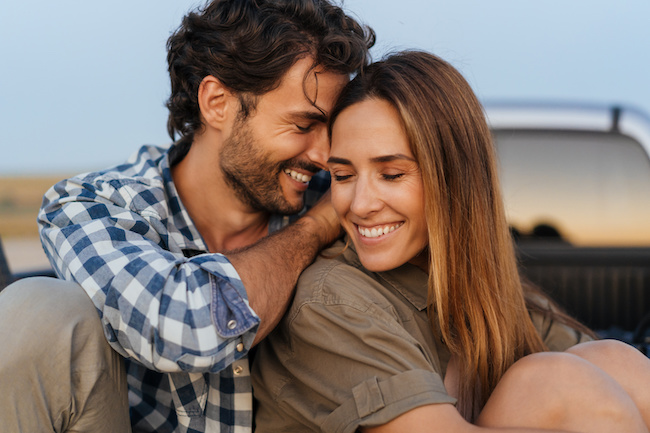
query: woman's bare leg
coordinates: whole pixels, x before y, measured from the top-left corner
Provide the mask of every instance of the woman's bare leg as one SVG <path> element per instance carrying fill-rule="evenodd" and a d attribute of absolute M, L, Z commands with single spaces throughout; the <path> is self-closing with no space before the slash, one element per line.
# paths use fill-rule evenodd
<path fill-rule="evenodd" d="M 567 353 L 538 353 L 523 358 L 514 364 L 506 373 L 486 404 L 477 422 L 478 426 L 493 427 L 522 427 L 559 430 L 564 431 L 598 433 L 624 432 L 629 433 L 648 433 L 648 429 L 635 403 L 619 383 L 595 365 L 576 355 Z"/>
<path fill-rule="evenodd" d="M 604 371 L 621 385 L 624 390 L 629 394 L 643 417 L 647 427 L 650 428 L 650 360 L 634 347 L 616 340 L 600 340 L 577 345 L 567 350 L 567 352 L 577 355 L 595 365 Z"/>

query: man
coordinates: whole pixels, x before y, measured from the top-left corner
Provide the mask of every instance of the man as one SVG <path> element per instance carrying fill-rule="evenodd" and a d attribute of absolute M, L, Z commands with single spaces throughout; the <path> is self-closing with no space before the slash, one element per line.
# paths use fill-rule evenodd
<path fill-rule="evenodd" d="M 304 208 L 306 191 L 313 176 L 325 166 L 328 149 L 326 121 L 336 97 L 349 78 L 367 64 L 375 35 L 325 0 L 215 0 L 202 11 L 189 14 L 167 43 L 171 86 L 168 127 L 171 137 L 181 136 L 169 150 L 146 145 L 124 165 L 62 181 L 47 192 L 39 218 L 41 239 L 57 275 L 76 284 L 41 279 L 24 281 L 5 290 L 0 298 L 0 312 L 9 324 L 0 340 L 22 352 L 27 340 L 33 342 L 30 355 L 1 355 L 0 389 L 25 385 L 29 398 L 2 396 L 3 416 L 14 430 L 124 431 L 129 418 L 133 431 L 247 432 L 252 430 L 252 401 L 248 362 L 249 351 L 275 326 L 286 307 L 299 274 L 340 231 L 334 213 L 325 200 L 285 229 L 267 236 Z M 122 361 L 95 338 L 102 328 L 111 348 L 125 358 L 130 416 L 125 413 Z M 101 318 L 101 326 L 85 317 L 94 304 Z M 16 375 L 23 365 L 28 373 Z"/>

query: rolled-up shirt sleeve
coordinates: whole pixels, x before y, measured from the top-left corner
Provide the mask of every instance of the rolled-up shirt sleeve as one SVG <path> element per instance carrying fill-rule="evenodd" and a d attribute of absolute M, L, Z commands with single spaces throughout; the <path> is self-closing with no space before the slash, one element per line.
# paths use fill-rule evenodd
<path fill-rule="evenodd" d="M 150 369 L 160 371 L 217 372 L 246 355 L 253 342 L 260 320 L 249 305 L 246 292 L 237 273 L 224 255 L 205 253 L 185 258 L 182 249 L 184 234 L 168 228 L 173 225 L 166 219 L 179 218 L 168 209 L 170 201 L 164 194 L 164 186 L 151 179 L 137 180 L 93 176 L 74 178 L 60 182 L 46 193 L 38 219 L 42 244 L 58 277 L 78 282 L 89 295 L 99 312 L 109 343 L 122 355 L 133 359 Z"/>

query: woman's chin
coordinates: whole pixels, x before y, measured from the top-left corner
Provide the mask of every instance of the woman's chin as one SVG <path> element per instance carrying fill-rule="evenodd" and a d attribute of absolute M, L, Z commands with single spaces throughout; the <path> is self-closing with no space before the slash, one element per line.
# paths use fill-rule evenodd
<path fill-rule="evenodd" d="M 360 254 L 359 258 L 363 267 L 372 272 L 382 272 L 391 270 L 399 267 L 403 265 L 407 260 L 399 261 L 401 260 L 395 260 L 395 258 L 387 258 L 364 255 Z"/>

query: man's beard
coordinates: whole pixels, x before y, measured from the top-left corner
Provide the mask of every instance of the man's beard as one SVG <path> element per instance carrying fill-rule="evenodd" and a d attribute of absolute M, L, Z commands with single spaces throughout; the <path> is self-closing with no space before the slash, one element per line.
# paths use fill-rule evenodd
<path fill-rule="evenodd" d="M 285 198 L 279 181 L 279 177 L 286 167 L 302 167 L 312 171 L 319 170 L 310 164 L 306 168 L 305 164 L 298 161 L 274 161 L 265 153 L 254 139 L 251 132 L 245 120 L 238 119 L 233 127 L 233 134 L 225 141 L 220 153 L 220 166 L 226 182 L 242 202 L 249 206 L 254 210 L 287 215 L 299 213 L 303 206 L 303 201 L 297 204 L 292 204 Z"/>

